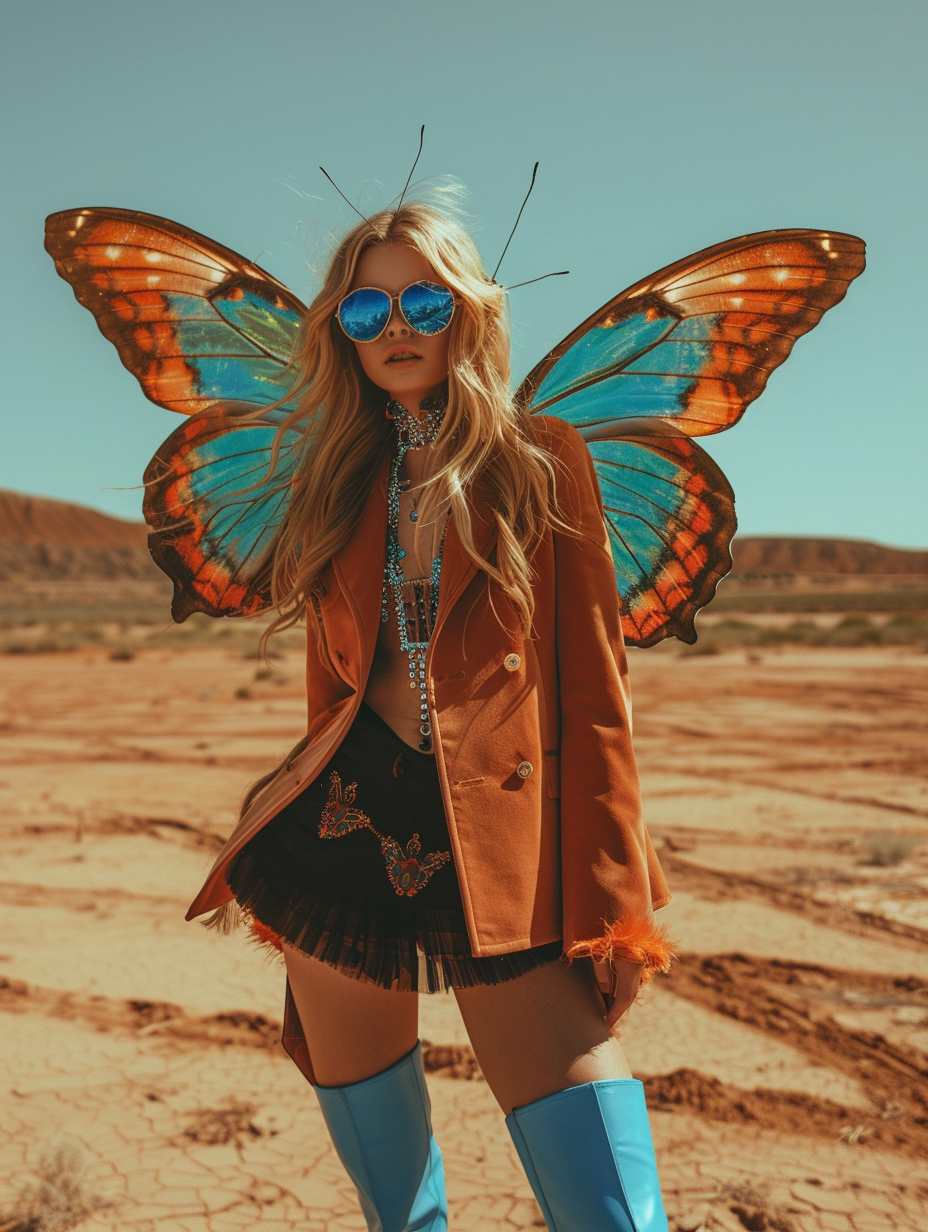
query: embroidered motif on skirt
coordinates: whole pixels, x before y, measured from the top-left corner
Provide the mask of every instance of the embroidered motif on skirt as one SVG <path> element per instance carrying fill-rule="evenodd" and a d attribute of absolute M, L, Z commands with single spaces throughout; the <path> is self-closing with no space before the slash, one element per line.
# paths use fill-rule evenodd
<path fill-rule="evenodd" d="M 318 832 L 320 838 L 338 838 L 360 828 L 368 829 L 379 840 L 386 865 L 387 874 L 398 896 L 413 896 L 427 884 L 433 873 L 451 860 L 451 852 L 432 852 L 422 861 L 418 860 L 421 844 L 418 833 L 414 834 L 404 849 L 395 839 L 380 833 L 362 810 L 353 807 L 356 798 L 357 782 L 343 788 L 339 773 L 334 769 L 329 776 L 331 783 L 328 799 L 323 809 Z"/>

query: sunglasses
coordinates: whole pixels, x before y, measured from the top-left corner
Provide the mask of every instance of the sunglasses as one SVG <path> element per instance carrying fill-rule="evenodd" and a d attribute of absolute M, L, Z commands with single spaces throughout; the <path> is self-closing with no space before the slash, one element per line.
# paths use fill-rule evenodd
<path fill-rule="evenodd" d="M 372 342 L 384 332 L 392 314 L 394 301 L 398 302 L 401 315 L 413 331 L 425 336 L 434 336 L 444 331 L 451 322 L 455 305 L 453 293 L 447 287 L 427 281 L 418 281 L 409 285 L 395 297 L 380 289 L 371 287 L 358 288 L 342 299 L 337 310 L 337 317 L 343 331 L 352 340 L 358 342 Z"/>

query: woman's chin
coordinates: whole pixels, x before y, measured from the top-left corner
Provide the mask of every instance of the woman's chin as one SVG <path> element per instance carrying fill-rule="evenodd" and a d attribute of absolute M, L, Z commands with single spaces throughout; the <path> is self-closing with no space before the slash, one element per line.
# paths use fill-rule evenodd
<path fill-rule="evenodd" d="M 380 387 L 393 399 L 401 402 L 405 399 L 424 398 L 441 382 L 424 382 L 420 373 L 417 377 L 410 373 L 410 378 L 404 381 L 396 378 L 390 380 L 388 385 L 385 381 Z"/>

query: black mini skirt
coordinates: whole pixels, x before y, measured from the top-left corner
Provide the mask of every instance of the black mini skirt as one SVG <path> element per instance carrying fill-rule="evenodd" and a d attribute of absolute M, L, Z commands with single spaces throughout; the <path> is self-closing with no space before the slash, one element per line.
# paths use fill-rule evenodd
<path fill-rule="evenodd" d="M 561 941 L 495 957 L 472 956 L 434 755 L 409 747 L 372 708 L 363 703 L 345 739 L 318 777 L 246 844 L 227 869 L 226 878 L 240 906 L 281 941 L 352 976 L 395 990 L 429 992 L 503 982 L 561 957 Z"/>

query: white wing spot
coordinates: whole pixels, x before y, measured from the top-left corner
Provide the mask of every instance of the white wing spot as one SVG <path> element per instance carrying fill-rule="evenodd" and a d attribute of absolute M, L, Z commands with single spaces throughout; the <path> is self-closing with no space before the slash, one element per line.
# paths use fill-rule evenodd
<path fill-rule="evenodd" d="M 158 284 L 160 281 L 160 275 L 156 275 L 152 274 L 147 276 L 146 279 L 147 284 L 152 286 Z"/>
<path fill-rule="evenodd" d="M 782 268 L 777 270 L 774 275 L 774 279 L 779 282 L 783 282 L 788 279 L 790 275 L 789 270 Z"/>
<path fill-rule="evenodd" d="M 837 258 L 839 254 L 836 252 L 829 252 L 829 259 L 833 259 Z"/>
<path fill-rule="evenodd" d="M 739 308 L 743 305 L 743 297 L 732 297 L 730 301 L 734 307 Z"/>
<path fill-rule="evenodd" d="M 821 247 L 826 251 L 830 251 L 830 240 L 826 239 L 826 240 L 821 241 Z"/>
<path fill-rule="evenodd" d="M 736 273 L 729 276 L 729 281 L 734 284 L 738 285 L 746 281 L 747 276 L 743 273 Z"/>
<path fill-rule="evenodd" d="M 114 261 L 118 260 L 122 251 L 121 247 L 113 245 L 109 245 L 105 250 L 105 254 L 108 259 Z"/>
<path fill-rule="evenodd" d="M 156 251 L 146 251 L 144 255 L 146 261 L 150 263 L 159 263 L 163 258 L 163 254 Z"/>

